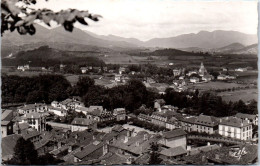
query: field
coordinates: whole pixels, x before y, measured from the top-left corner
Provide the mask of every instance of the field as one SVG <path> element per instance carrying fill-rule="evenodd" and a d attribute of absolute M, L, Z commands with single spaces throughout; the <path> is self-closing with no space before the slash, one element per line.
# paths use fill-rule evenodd
<path fill-rule="evenodd" d="M 243 100 L 245 102 L 249 101 L 253 99 L 257 101 L 258 99 L 258 89 L 243 89 L 245 90 L 229 91 L 218 93 L 218 96 L 221 96 L 223 100 L 228 101 L 226 102 L 233 101 L 233 102 L 236 101 Z"/>
<path fill-rule="evenodd" d="M 211 90 L 222 89 L 226 89 L 236 87 L 245 87 L 246 85 L 234 83 L 229 83 L 217 81 L 216 82 L 212 82 L 197 84 L 189 85 L 189 88 L 192 88 L 197 89 L 201 91 Z"/>

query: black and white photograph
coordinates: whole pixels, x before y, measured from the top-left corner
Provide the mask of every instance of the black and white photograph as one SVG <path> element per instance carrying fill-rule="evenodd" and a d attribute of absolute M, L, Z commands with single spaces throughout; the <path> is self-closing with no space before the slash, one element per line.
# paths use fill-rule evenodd
<path fill-rule="evenodd" d="M 107 0 L 1 0 L 1 160 L 1 165 L 254 165 L 258 164 L 258 4 L 258 0 Z"/>

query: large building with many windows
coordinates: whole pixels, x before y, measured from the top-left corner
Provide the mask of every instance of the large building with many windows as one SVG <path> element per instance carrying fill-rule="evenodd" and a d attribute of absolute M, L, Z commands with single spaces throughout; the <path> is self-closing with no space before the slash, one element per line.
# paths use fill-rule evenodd
<path fill-rule="evenodd" d="M 226 137 L 243 140 L 248 140 L 252 139 L 252 124 L 247 120 L 243 120 L 239 118 L 235 117 L 227 117 L 220 120 L 219 129 L 219 134 L 225 137 Z"/>

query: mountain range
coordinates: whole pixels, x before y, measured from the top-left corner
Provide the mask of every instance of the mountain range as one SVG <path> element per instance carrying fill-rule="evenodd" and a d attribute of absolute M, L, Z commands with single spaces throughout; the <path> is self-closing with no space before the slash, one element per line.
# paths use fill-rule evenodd
<path fill-rule="evenodd" d="M 59 27 L 51 29 L 48 29 L 40 25 L 36 24 L 36 34 L 32 36 L 28 35 L 21 35 L 16 32 L 8 33 L 3 34 L 2 41 L 2 56 L 7 56 L 11 53 L 15 53 L 21 50 L 28 50 L 40 47 L 41 46 L 47 45 L 52 48 L 73 51 L 86 51 L 98 49 L 102 49 L 104 51 L 109 51 L 127 49 L 143 49 L 148 47 L 151 48 L 173 48 L 188 51 L 207 51 L 214 52 L 237 53 L 257 53 L 257 35 L 251 35 L 235 31 L 229 31 L 217 30 L 212 32 L 204 31 L 194 34 L 196 33 L 185 34 L 173 37 L 165 38 L 156 38 L 146 41 L 142 41 L 135 38 L 128 38 L 112 35 L 98 35 L 94 33 L 76 28 L 75 27 L 72 33 L 65 31 L 63 27 Z"/>

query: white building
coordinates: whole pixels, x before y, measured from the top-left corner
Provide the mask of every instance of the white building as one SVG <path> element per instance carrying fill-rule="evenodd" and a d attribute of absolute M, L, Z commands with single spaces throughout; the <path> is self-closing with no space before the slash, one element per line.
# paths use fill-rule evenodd
<path fill-rule="evenodd" d="M 195 83 L 199 82 L 199 78 L 195 77 L 191 77 L 193 78 L 190 78 L 190 81 L 191 83 Z"/>
<path fill-rule="evenodd" d="M 225 137 L 233 138 L 243 140 L 251 140 L 252 138 L 252 124 L 247 120 L 243 120 L 239 118 L 233 117 L 225 117 L 227 118 L 220 119 L 219 128 L 219 134 Z"/>

